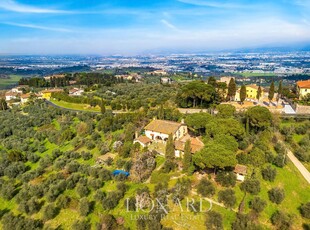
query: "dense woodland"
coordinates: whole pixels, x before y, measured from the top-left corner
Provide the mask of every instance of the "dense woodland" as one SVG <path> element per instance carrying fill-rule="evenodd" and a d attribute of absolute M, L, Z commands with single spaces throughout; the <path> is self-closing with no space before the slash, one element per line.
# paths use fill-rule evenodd
<path fill-rule="evenodd" d="M 139 94 L 133 93 L 132 86 L 122 83 L 113 88 L 101 88 L 95 93 L 113 104 L 115 99 L 123 108 L 130 109 L 130 105 L 124 103 L 129 100 L 133 105 L 145 97 L 145 109 L 130 113 L 114 115 L 108 111 L 102 114 L 82 113 L 70 112 L 49 107 L 42 101 L 32 102 L 22 108 L 17 107 L 0 112 L 0 203 L 0 216 L 3 229 L 147 229 L 173 229 L 173 222 L 169 221 L 169 216 L 159 208 L 146 212 L 150 207 L 149 198 L 158 199 L 171 210 L 178 206 L 178 200 L 184 205 L 187 197 L 193 198 L 206 197 L 224 204 L 224 208 L 217 206 L 210 212 L 200 214 L 197 202 L 190 208 L 189 216 L 201 215 L 204 220 L 193 223 L 194 229 L 260 229 L 273 228 L 278 229 L 309 228 L 309 188 L 287 159 L 286 154 L 287 149 L 282 139 L 295 148 L 301 149 L 299 159 L 309 163 L 309 139 L 310 121 L 282 120 L 271 114 L 267 108 L 257 106 L 250 109 L 245 113 L 236 113 L 234 107 L 227 105 L 217 105 L 217 115 L 202 113 L 181 115 L 168 98 L 177 92 L 173 86 L 150 85 L 135 87 Z M 161 156 L 155 151 L 141 148 L 133 142 L 135 131 L 143 133 L 143 128 L 153 117 L 177 121 L 184 119 L 192 134 L 203 138 L 206 147 L 192 156 L 187 145 L 183 159 L 174 158 L 174 144 L 170 136 L 165 149 L 165 157 Z M 236 177 L 232 170 L 237 163 L 247 165 L 249 169 L 247 179 L 242 183 L 236 181 Z M 139 214 L 151 218 L 132 220 L 129 214 L 136 214 L 135 209 L 137 200 L 146 210 Z M 200 98 L 195 90 L 196 98 L 191 98 L 189 103 L 210 103 L 213 97 Z M 111 173 L 116 169 L 121 169 L 131 173 L 128 178 L 121 174 L 116 177 Z M 96 161 L 99 156 L 109 156 L 99 166 Z M 216 92 L 211 85 L 205 85 L 212 95 Z M 118 96 L 113 98 L 107 91 L 115 92 Z M 179 165 L 184 166 L 180 172 Z M 290 196 L 296 192 L 294 199 Z"/>

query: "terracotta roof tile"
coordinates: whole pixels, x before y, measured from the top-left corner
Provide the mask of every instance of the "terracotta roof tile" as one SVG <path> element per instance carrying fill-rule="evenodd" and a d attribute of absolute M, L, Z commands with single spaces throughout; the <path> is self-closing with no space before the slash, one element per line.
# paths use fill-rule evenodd
<path fill-rule="evenodd" d="M 191 152 L 194 153 L 198 152 L 199 151 L 204 147 L 204 143 L 197 137 L 195 138 L 188 135 L 186 135 L 181 139 L 177 141 L 175 141 L 175 149 L 179 150 L 184 151 L 186 141 L 189 140 L 191 141 Z"/>
<path fill-rule="evenodd" d="M 151 139 L 146 136 L 140 136 L 135 140 L 138 141 L 144 144 L 147 144 L 151 142 Z"/>
<path fill-rule="evenodd" d="M 234 172 L 240 174 L 246 175 L 247 171 L 247 166 L 238 164 L 235 166 Z"/>
<path fill-rule="evenodd" d="M 302 81 L 298 81 L 297 84 L 299 88 L 310 88 L 310 79 L 308 80 Z"/>
<path fill-rule="evenodd" d="M 153 131 L 165 134 L 173 134 L 184 124 L 170 121 L 162 120 L 154 120 L 152 121 L 143 129 Z"/>

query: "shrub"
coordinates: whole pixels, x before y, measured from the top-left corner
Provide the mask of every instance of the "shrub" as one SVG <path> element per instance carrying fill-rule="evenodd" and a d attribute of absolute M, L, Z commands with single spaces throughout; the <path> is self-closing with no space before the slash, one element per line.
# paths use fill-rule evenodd
<path fill-rule="evenodd" d="M 267 167 L 263 169 L 262 170 L 262 176 L 264 180 L 272 182 L 274 181 L 277 173 L 276 169 L 274 169 L 270 166 Z"/>
<path fill-rule="evenodd" d="M 309 202 L 305 204 L 303 204 L 300 208 L 300 212 L 303 217 L 306 218 L 310 219 L 310 202 Z"/>
<path fill-rule="evenodd" d="M 225 187 L 234 187 L 236 183 L 236 176 L 233 172 L 221 171 L 217 173 L 215 180 L 220 184 Z"/>
<path fill-rule="evenodd" d="M 259 213 L 263 211 L 267 204 L 267 202 L 258 197 L 253 197 L 255 198 L 251 201 L 250 202 L 249 207 L 257 213 Z"/>
<path fill-rule="evenodd" d="M 272 189 L 268 191 L 268 195 L 271 202 L 278 204 L 279 204 L 284 200 L 285 196 L 284 190 L 280 188 L 276 187 L 277 188 L 272 188 Z"/>
<path fill-rule="evenodd" d="M 91 228 L 91 226 L 89 222 L 85 220 L 77 220 L 77 222 L 76 220 L 72 226 L 72 229 L 75 230 L 90 230 Z"/>
<path fill-rule="evenodd" d="M 283 212 L 278 210 L 272 215 L 271 220 L 272 224 L 276 226 L 278 228 L 276 229 L 286 230 L 290 229 L 292 225 L 292 220 L 291 216 L 290 216 Z"/>
<path fill-rule="evenodd" d="M 218 196 L 218 201 L 222 203 L 224 203 L 225 206 L 229 208 L 231 208 L 235 205 L 236 201 L 236 199 L 235 192 L 231 189 L 225 189 L 227 190 L 223 190 L 219 191 Z"/>
<path fill-rule="evenodd" d="M 76 188 L 76 190 L 80 197 L 84 197 L 88 195 L 90 191 L 89 190 L 86 186 L 81 184 L 82 183 L 79 183 Z"/>
<path fill-rule="evenodd" d="M 209 211 L 211 212 L 207 212 L 207 216 L 205 224 L 207 228 L 207 229 L 211 229 L 222 230 L 223 228 L 223 219 L 221 214 L 217 212 L 213 211 Z"/>
<path fill-rule="evenodd" d="M 213 184 L 208 180 L 204 178 L 199 182 L 199 184 L 197 186 L 197 192 L 203 196 L 213 196 L 215 193 L 215 188 Z"/>
<path fill-rule="evenodd" d="M 287 162 L 286 155 L 280 154 L 278 154 L 275 158 L 273 163 L 275 164 L 273 165 L 277 165 L 276 166 L 281 168 L 285 166 Z"/>
<path fill-rule="evenodd" d="M 91 212 L 91 208 L 92 208 L 91 202 L 88 201 L 87 198 L 82 198 L 80 201 L 79 209 L 80 213 L 82 216 L 86 216 Z"/>
<path fill-rule="evenodd" d="M 52 204 L 48 204 L 43 210 L 43 217 L 45 220 L 49 220 L 54 218 L 58 215 L 59 211 L 59 209 Z"/>
<path fill-rule="evenodd" d="M 259 180 L 255 179 L 248 179 L 244 181 L 240 186 L 241 190 L 252 194 L 255 195 L 257 195 L 260 191 L 260 184 Z"/>

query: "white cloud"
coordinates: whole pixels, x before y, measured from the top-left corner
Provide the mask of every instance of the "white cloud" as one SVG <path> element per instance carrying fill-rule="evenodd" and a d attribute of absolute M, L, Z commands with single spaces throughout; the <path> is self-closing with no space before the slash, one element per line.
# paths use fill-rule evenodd
<path fill-rule="evenodd" d="M 248 6 L 243 4 L 234 3 L 230 2 L 213 1 L 205 0 L 177 0 L 180 2 L 193 5 L 201 6 L 205 6 L 219 8 L 248 8 Z"/>
<path fill-rule="evenodd" d="M 43 30 L 51 31 L 62 32 L 74 32 L 68 29 L 62 28 L 49 27 L 37 25 L 31 24 L 14 23 L 12 22 L 4 22 L 1 24 L 4 24 L 18 27 L 29 28 Z"/>
<path fill-rule="evenodd" d="M 47 13 L 51 14 L 64 13 L 69 13 L 68 11 L 56 10 L 52 9 L 48 9 L 36 7 L 31 6 L 18 3 L 16 1 L 12 0 L 1 0 L 0 3 L 0 9 L 4 9 L 4 10 L 22 13 L 35 13 L 40 14 Z"/>
<path fill-rule="evenodd" d="M 174 30 L 179 30 L 176 26 L 164 19 L 162 19 L 161 22 L 163 24 L 167 27 Z"/>

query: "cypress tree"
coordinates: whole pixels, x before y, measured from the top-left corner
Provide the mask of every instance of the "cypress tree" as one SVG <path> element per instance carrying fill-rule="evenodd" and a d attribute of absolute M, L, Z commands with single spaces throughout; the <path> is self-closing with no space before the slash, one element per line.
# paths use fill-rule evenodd
<path fill-rule="evenodd" d="M 282 80 L 279 81 L 278 93 L 277 100 L 279 100 L 282 96 L 283 89 L 282 84 Z"/>
<path fill-rule="evenodd" d="M 262 91 L 261 86 L 259 86 L 256 97 L 258 101 L 261 97 L 262 93 Z"/>
<path fill-rule="evenodd" d="M 274 81 L 272 81 L 272 82 L 269 89 L 268 98 L 270 102 L 271 102 L 274 97 L 275 86 L 274 85 Z"/>
<path fill-rule="evenodd" d="M 184 150 L 183 165 L 183 170 L 184 172 L 188 172 L 192 163 L 191 146 L 190 140 L 187 140 L 185 144 Z"/>
<path fill-rule="evenodd" d="M 175 156 L 175 151 L 173 138 L 172 134 L 170 134 L 167 141 L 166 146 L 166 153 L 165 151 L 166 160 L 173 160 Z"/>
<path fill-rule="evenodd" d="M 243 103 L 246 98 L 246 89 L 245 85 L 242 85 L 240 91 L 240 99 L 242 105 Z"/>
<path fill-rule="evenodd" d="M 234 78 L 231 78 L 231 79 L 228 85 L 228 94 L 229 100 L 233 100 L 231 99 L 235 97 L 237 88 Z"/>
<path fill-rule="evenodd" d="M 102 98 L 101 100 L 100 107 L 102 115 L 103 114 L 106 112 L 105 104 Z"/>

